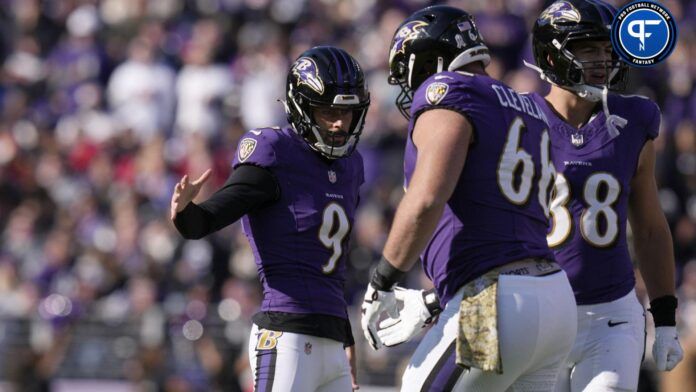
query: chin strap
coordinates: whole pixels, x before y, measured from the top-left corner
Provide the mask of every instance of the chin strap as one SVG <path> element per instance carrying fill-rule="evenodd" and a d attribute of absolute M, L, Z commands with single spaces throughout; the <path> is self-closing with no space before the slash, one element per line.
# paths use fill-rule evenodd
<path fill-rule="evenodd" d="M 601 90 L 597 87 L 585 85 L 578 87 L 568 87 L 560 86 L 552 81 L 541 68 L 538 67 L 523 60 L 524 65 L 538 73 L 541 79 L 559 87 L 572 91 L 581 98 L 586 99 L 593 102 L 602 101 L 603 109 L 606 119 L 605 123 L 609 134 L 612 139 L 618 137 L 620 133 L 619 128 L 622 128 L 626 126 L 628 121 L 624 118 L 610 113 L 608 106 L 608 89 L 605 85 Z"/>
<path fill-rule="evenodd" d="M 606 126 L 609 133 L 612 139 L 619 136 L 620 132 L 618 127 L 624 128 L 627 124 L 627 120 L 624 118 L 614 114 L 610 114 L 608 106 L 608 89 L 605 85 L 602 90 L 602 99 L 603 109 L 606 119 Z"/>
<path fill-rule="evenodd" d="M 525 60 L 523 60 L 523 64 L 527 67 L 539 74 L 540 79 L 541 79 L 551 84 L 556 85 L 546 74 L 543 70 L 535 65 L 530 63 Z"/>

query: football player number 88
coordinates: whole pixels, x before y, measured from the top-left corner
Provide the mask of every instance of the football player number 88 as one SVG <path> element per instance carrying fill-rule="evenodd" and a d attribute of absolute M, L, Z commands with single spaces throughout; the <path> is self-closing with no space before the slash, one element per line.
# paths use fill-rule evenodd
<path fill-rule="evenodd" d="M 322 224 L 319 231 L 319 239 L 325 247 L 332 251 L 332 253 L 327 263 L 322 266 L 322 272 L 325 274 L 331 274 L 335 269 L 343 251 L 342 245 L 344 239 L 349 232 L 350 226 L 346 212 L 338 203 L 331 203 L 326 206 L 323 213 Z"/>
<path fill-rule="evenodd" d="M 588 177 L 584 185 L 583 198 L 587 206 L 582 213 L 580 221 L 580 232 L 585 241 L 596 247 L 606 247 L 611 245 L 618 236 L 618 216 L 612 206 L 618 199 L 621 187 L 617 179 L 610 174 L 603 172 L 597 172 Z M 551 231 L 547 236 L 547 241 L 550 247 L 555 247 L 564 243 L 571 233 L 572 225 L 572 217 L 566 206 L 570 197 L 570 187 L 564 176 L 560 174 L 556 177 L 554 192 L 555 196 L 551 203 L 552 227 Z M 604 219 L 605 225 L 604 230 L 600 230 L 600 219 Z M 604 186 L 604 192 L 599 191 Z"/>

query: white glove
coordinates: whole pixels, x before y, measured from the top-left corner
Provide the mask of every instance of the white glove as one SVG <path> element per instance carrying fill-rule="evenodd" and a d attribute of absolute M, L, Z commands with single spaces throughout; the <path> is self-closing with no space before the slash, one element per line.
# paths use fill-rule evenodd
<path fill-rule="evenodd" d="M 377 334 L 383 345 L 388 347 L 397 345 L 408 341 L 417 334 L 427 325 L 432 321 L 432 316 L 425 303 L 424 290 L 413 290 L 395 286 L 394 293 L 396 300 L 403 302 L 403 308 L 401 309 L 397 318 L 389 318 L 384 320 L 379 324 L 380 328 Z"/>
<path fill-rule="evenodd" d="M 377 323 L 382 313 L 386 311 L 393 318 L 397 318 L 399 313 L 396 299 L 393 291 L 384 291 L 376 290 L 370 283 L 368 285 L 361 308 L 362 314 L 361 321 L 361 325 L 366 339 L 370 345 L 374 350 L 378 350 L 383 345 L 377 333 Z"/>
<path fill-rule="evenodd" d="M 683 359 L 683 352 L 679 342 L 676 327 L 672 326 L 655 327 L 655 339 L 652 352 L 658 371 L 670 371 Z"/>

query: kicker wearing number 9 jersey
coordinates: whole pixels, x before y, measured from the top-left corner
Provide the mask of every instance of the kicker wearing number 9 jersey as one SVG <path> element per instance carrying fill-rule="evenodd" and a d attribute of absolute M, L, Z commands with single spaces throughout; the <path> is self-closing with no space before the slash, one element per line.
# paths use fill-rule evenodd
<path fill-rule="evenodd" d="M 276 177 L 280 187 L 279 199 L 275 203 L 243 216 L 242 226 L 252 248 L 263 290 L 263 299 L 260 312 L 255 315 L 249 348 L 250 360 L 256 374 L 256 391 L 319 391 L 350 390 L 350 375 L 342 348 L 353 344 L 344 296 L 344 286 L 348 241 L 358 201 L 358 190 L 363 181 L 362 160 L 357 152 L 348 157 L 327 162 L 317 154 L 289 127 L 279 129 L 259 129 L 247 133 L 240 142 L 233 166 L 252 165 L 267 169 Z"/>
<path fill-rule="evenodd" d="M 543 114 L 537 104 L 502 83 L 487 76 L 484 69 L 489 61 L 488 50 L 481 40 L 472 17 L 462 10 L 444 6 L 434 6 L 418 11 L 401 24 L 393 39 L 390 59 L 391 83 L 401 85 L 400 107 L 408 106 L 409 97 L 413 97 L 404 162 L 406 193 L 397 210 L 390 234 L 364 300 L 362 326 L 367 338 L 376 349 L 380 346 L 375 324 L 382 310 L 397 318 L 392 284 L 421 257 L 425 273 L 433 282 L 444 309 L 415 352 L 402 379 L 402 391 L 487 391 L 522 390 L 551 391 L 560 364 L 569 352 L 575 336 L 575 303 L 567 277 L 554 262 L 545 237 L 548 224 L 547 205 L 554 172 L 549 155 L 549 139 Z"/>
<path fill-rule="evenodd" d="M 172 203 L 172 216 L 178 229 L 187 238 L 199 238 L 242 218 L 242 227 L 250 243 L 263 289 L 263 300 L 260 311 L 254 316 L 248 354 L 255 378 L 255 391 L 350 391 L 354 385 L 353 340 L 344 297 L 345 264 L 349 247 L 349 237 L 359 199 L 359 187 L 364 181 L 362 158 L 355 148 L 362 130 L 369 102 L 369 96 L 361 68 L 353 58 L 341 49 L 324 46 L 307 50 L 294 62 L 288 75 L 285 106 L 290 126 L 254 129 L 242 136 L 232 164 L 235 169 L 226 184 L 209 199 L 199 205 L 190 202 L 209 173 L 190 184 L 185 177 L 175 190 Z"/>

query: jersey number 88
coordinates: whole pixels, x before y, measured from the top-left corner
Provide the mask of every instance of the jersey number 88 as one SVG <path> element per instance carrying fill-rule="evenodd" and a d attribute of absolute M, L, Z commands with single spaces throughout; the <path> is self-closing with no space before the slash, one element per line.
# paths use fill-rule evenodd
<path fill-rule="evenodd" d="M 618 180 L 610 174 L 605 172 L 598 172 L 589 176 L 585 182 L 583 189 L 583 199 L 587 207 L 582 212 L 579 224 L 581 234 L 585 241 L 595 247 L 604 248 L 612 245 L 618 236 L 618 215 L 612 207 L 619 197 L 621 188 Z M 547 241 L 550 247 L 556 247 L 562 245 L 568 238 L 572 230 L 572 216 L 566 206 L 570 199 L 570 187 L 565 177 L 560 173 L 555 179 L 554 190 L 555 196 L 551 202 L 552 228 L 547 237 Z M 604 230 L 600 230 L 600 218 L 605 220 Z M 602 187 L 606 188 L 604 192 L 599 192 Z"/>

